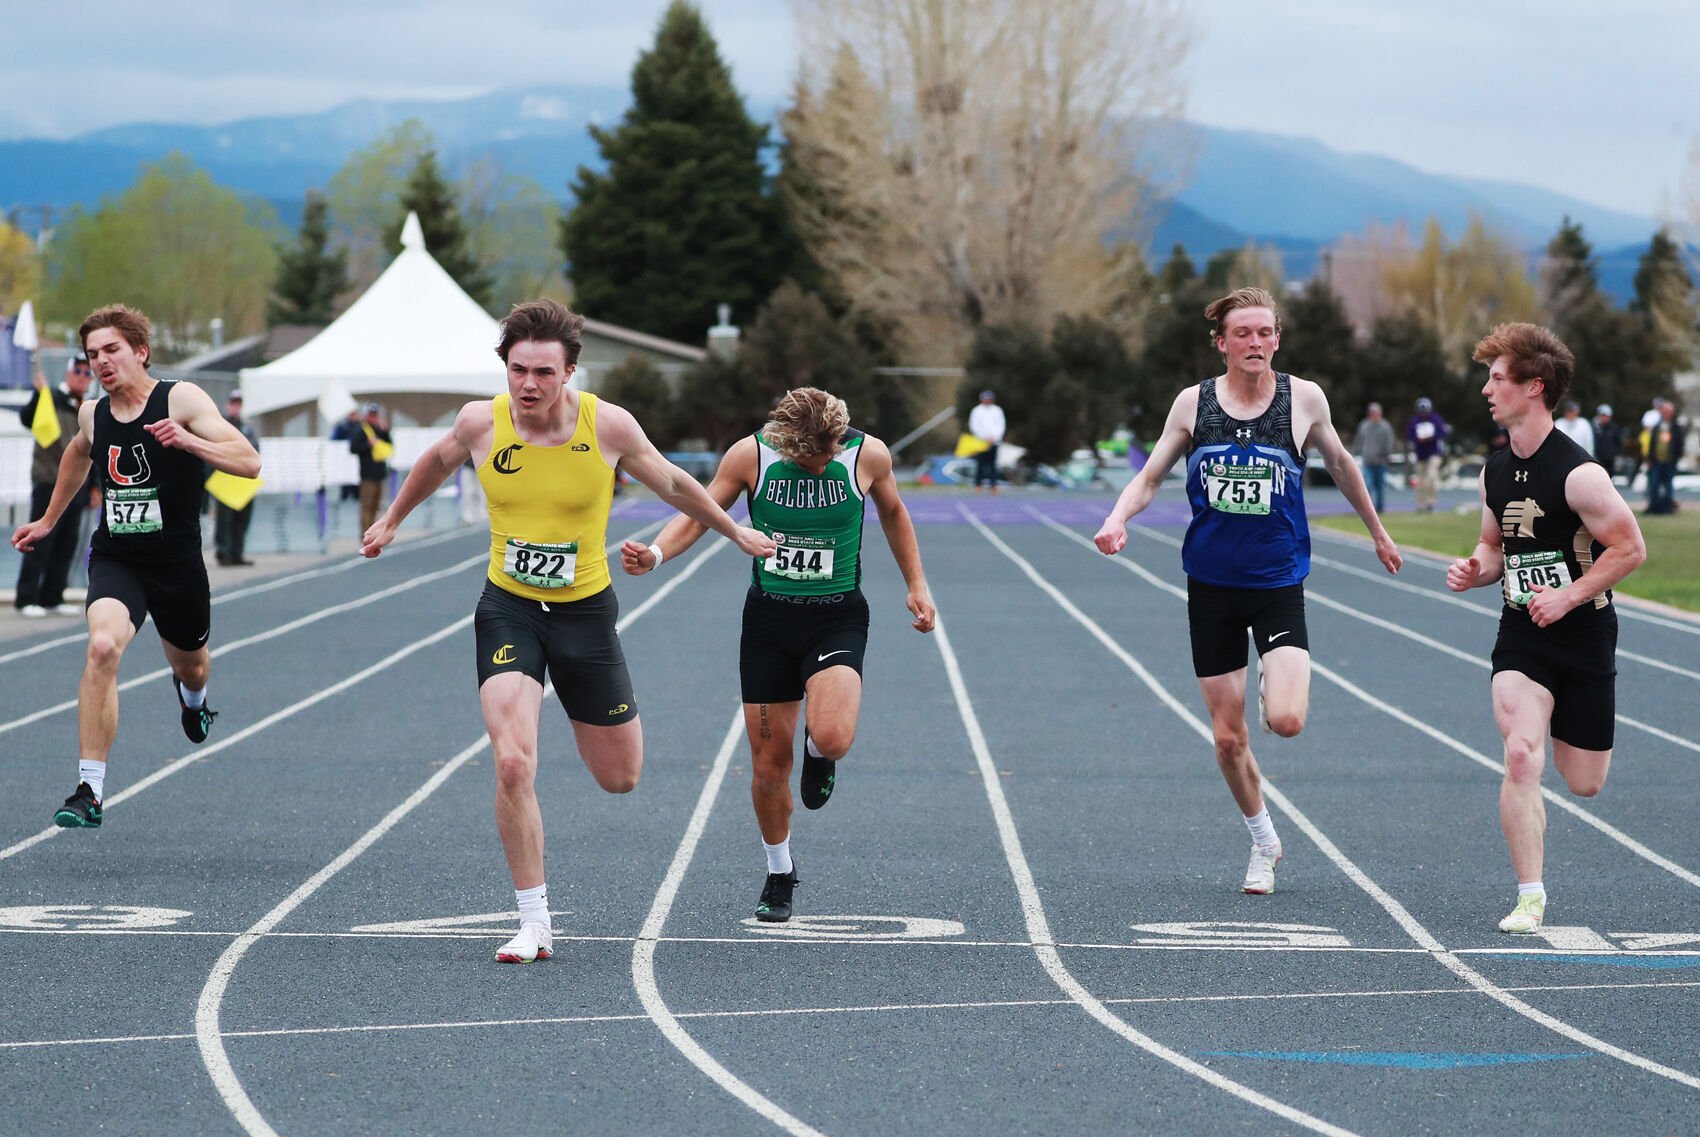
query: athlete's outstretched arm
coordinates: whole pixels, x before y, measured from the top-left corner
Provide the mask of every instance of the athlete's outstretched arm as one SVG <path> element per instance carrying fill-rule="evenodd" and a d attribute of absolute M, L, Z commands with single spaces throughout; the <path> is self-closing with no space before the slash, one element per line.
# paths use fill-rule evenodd
<path fill-rule="evenodd" d="M 740 494 L 753 488 L 758 467 L 756 445 L 754 437 L 746 436 L 733 445 L 725 455 L 706 491 L 709 497 L 724 510 L 730 508 Z M 702 522 L 682 513 L 667 523 L 654 543 L 665 559 L 673 559 L 688 550 L 709 529 Z M 647 545 L 628 540 L 621 547 L 622 568 L 630 575 L 641 575 L 657 567 L 657 561 Z"/>
<path fill-rule="evenodd" d="M 471 457 L 474 449 L 482 441 L 482 449 L 487 450 L 492 429 L 492 402 L 482 401 L 464 405 L 449 432 L 425 451 L 414 465 L 388 508 L 363 535 L 360 556 L 374 559 L 392 541 L 399 526 L 412 510 L 428 498 Z"/>
<path fill-rule="evenodd" d="M 13 546 L 21 552 L 30 552 L 36 543 L 49 535 L 74 497 L 80 492 L 88 477 L 92 464 L 92 423 L 96 400 L 88 398 L 78 409 L 78 428 L 63 453 L 54 489 L 47 508 L 42 517 L 17 528 L 12 539 Z"/>
<path fill-rule="evenodd" d="M 917 539 L 911 518 L 899 494 L 895 480 L 892 457 L 886 443 L 865 435 L 858 461 L 858 472 L 866 471 L 871 478 L 865 492 L 873 498 L 886 539 L 907 586 L 907 606 L 913 617 L 912 624 L 919 632 L 930 632 L 936 624 L 936 610 L 925 578 Z"/>
<path fill-rule="evenodd" d="M 1181 392 L 1172 405 L 1161 435 L 1149 454 L 1146 464 L 1124 489 L 1094 539 L 1099 550 L 1106 555 L 1117 554 L 1126 545 L 1126 522 L 1149 505 L 1175 461 L 1183 455 L 1190 441 L 1197 410 L 1198 387 L 1194 385 Z"/>
<path fill-rule="evenodd" d="M 1603 467 L 1591 462 L 1575 467 L 1567 477 L 1565 487 L 1567 501 L 1594 539 L 1606 548 L 1583 575 L 1559 590 L 1534 585 L 1535 596 L 1528 606 L 1529 615 L 1538 627 L 1545 627 L 1606 592 L 1644 562 L 1647 551 L 1635 515 L 1619 493 Z"/>
<path fill-rule="evenodd" d="M 648 438 L 634 417 L 624 409 L 603 400 L 598 407 L 597 428 L 599 445 L 605 455 L 673 507 L 734 542 L 748 556 L 770 556 L 776 547 L 771 539 L 757 530 L 738 525 L 691 475 L 664 457 Z"/>
<path fill-rule="evenodd" d="M 1502 578 L 1504 567 L 1503 539 L 1498 519 L 1494 517 L 1486 503 L 1485 470 L 1479 478 L 1479 491 L 1482 503 L 1480 532 L 1476 546 L 1470 557 L 1457 559 L 1448 567 L 1446 581 L 1448 588 L 1456 592 L 1462 592 L 1474 587 L 1495 583 Z"/>
<path fill-rule="evenodd" d="M 172 387 L 169 397 L 169 417 L 143 426 L 162 445 L 188 451 L 216 469 L 242 477 L 253 478 L 259 475 L 261 462 L 259 453 L 246 437 L 222 416 L 208 394 L 193 383 L 179 382 Z"/>
<path fill-rule="evenodd" d="M 1305 440 L 1304 450 L 1314 447 L 1320 451 L 1327 471 L 1360 518 L 1374 541 L 1378 558 L 1390 573 L 1397 573 L 1402 566 L 1402 557 L 1378 516 L 1358 465 L 1339 438 L 1332 422 L 1325 394 L 1317 383 L 1294 378 L 1293 383 L 1295 401 L 1304 400 L 1303 411 L 1312 423 Z"/>

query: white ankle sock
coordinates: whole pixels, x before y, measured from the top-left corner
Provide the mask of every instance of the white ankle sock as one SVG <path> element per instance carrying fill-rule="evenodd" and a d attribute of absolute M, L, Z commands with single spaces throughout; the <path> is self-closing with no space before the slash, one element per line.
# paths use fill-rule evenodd
<path fill-rule="evenodd" d="M 534 923 L 549 927 L 551 923 L 547 895 L 547 883 L 528 889 L 516 889 L 515 893 L 521 924 Z"/>
<path fill-rule="evenodd" d="M 777 844 L 767 844 L 764 840 L 763 845 L 766 855 L 769 873 L 785 874 L 793 871 L 794 866 L 791 855 L 789 843 L 789 835 L 784 840 Z"/>
<path fill-rule="evenodd" d="M 79 762 L 79 777 L 80 781 L 89 785 L 97 801 L 103 800 L 104 776 L 107 765 L 106 761 L 82 759 Z"/>
<path fill-rule="evenodd" d="M 1280 843 L 1267 808 L 1263 808 L 1256 816 L 1244 818 L 1254 844 L 1266 849 L 1280 848 Z"/>
<path fill-rule="evenodd" d="M 1518 896 L 1534 894 L 1545 896 L 1544 882 L 1539 881 L 1532 882 L 1520 882 L 1518 886 Z"/>
<path fill-rule="evenodd" d="M 194 690 L 180 684 L 181 695 L 184 703 L 187 707 L 196 708 L 203 706 L 206 700 L 206 689 Z"/>
<path fill-rule="evenodd" d="M 805 731 L 805 753 L 810 756 L 818 758 L 825 757 L 820 751 L 812 736 Z"/>

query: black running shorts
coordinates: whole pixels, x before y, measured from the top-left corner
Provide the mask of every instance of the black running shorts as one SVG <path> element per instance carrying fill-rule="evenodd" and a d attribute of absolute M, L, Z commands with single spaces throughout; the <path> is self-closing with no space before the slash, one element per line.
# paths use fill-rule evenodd
<path fill-rule="evenodd" d="M 861 675 L 869 628 L 869 607 L 860 589 L 823 596 L 784 597 L 751 588 L 747 595 L 743 613 L 740 647 L 740 674 L 742 701 L 752 705 L 802 701 L 807 680 L 819 671 L 845 664 Z"/>
<path fill-rule="evenodd" d="M 1244 589 L 1219 586 L 1188 578 L 1188 619 L 1195 674 L 1199 679 L 1228 674 L 1248 667 L 1246 634 L 1249 627 L 1259 656 L 1276 647 L 1296 647 L 1308 651 L 1303 584 L 1267 589 Z"/>
<path fill-rule="evenodd" d="M 1615 728 L 1616 622 L 1607 623 L 1586 637 L 1559 638 L 1534 625 L 1526 615 L 1506 613 L 1502 619 L 1491 659 L 1494 675 L 1505 670 L 1520 673 L 1547 689 L 1555 700 L 1549 728 L 1552 738 L 1583 750 L 1608 751 L 1614 747 Z"/>
<path fill-rule="evenodd" d="M 620 607 L 612 586 L 581 600 L 565 603 L 549 603 L 518 597 L 487 580 L 474 614 L 478 681 L 481 686 L 494 675 L 518 671 L 543 684 L 546 674 L 570 719 L 591 725 L 619 725 L 637 717 L 635 697 L 616 627 Z"/>
<path fill-rule="evenodd" d="M 91 549 L 88 558 L 87 605 L 104 598 L 114 598 L 124 603 L 138 632 L 150 614 L 161 639 L 181 650 L 193 652 L 207 645 L 210 632 L 210 586 L 204 560 L 198 549 L 192 556 L 166 561 L 154 561 L 120 558 Z"/>

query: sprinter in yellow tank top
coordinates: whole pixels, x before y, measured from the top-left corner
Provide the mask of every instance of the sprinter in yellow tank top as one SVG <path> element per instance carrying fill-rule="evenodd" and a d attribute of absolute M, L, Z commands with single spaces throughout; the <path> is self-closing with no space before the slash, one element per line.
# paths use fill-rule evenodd
<path fill-rule="evenodd" d="M 451 430 L 419 459 L 386 512 L 365 532 L 361 555 L 376 558 L 393 539 L 402 520 L 469 460 L 474 462 L 491 511 L 491 552 L 485 588 L 475 614 L 480 701 L 495 760 L 497 823 L 519 907 L 520 932 L 495 955 L 499 962 L 526 963 L 550 957 L 553 948 L 544 869 L 544 832 L 534 785 L 544 676 L 548 674 L 571 720 L 580 756 L 601 788 L 615 794 L 635 789 L 642 767 L 642 732 L 633 691 L 615 630 L 618 611 L 604 548 L 616 468 L 623 470 L 681 512 L 730 539 L 748 556 L 770 556 L 776 545 L 757 530 L 739 527 L 691 476 L 661 456 L 629 411 L 568 387 L 579 353 L 583 319 L 551 299 L 516 305 L 504 321 L 497 353 L 506 364 L 508 393 L 463 406 Z"/>

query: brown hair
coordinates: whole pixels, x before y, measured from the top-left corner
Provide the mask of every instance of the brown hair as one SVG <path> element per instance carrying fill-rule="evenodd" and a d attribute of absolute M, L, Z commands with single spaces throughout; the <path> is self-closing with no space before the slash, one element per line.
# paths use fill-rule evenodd
<path fill-rule="evenodd" d="M 1549 410 L 1556 408 L 1573 382 L 1575 361 L 1572 351 L 1548 328 L 1529 323 L 1505 323 L 1497 326 L 1474 347 L 1473 360 L 1490 365 L 1502 356 L 1510 357 L 1508 373 L 1517 382 L 1526 383 L 1538 378 L 1544 381 L 1543 399 Z"/>
<path fill-rule="evenodd" d="M 514 305 L 500 326 L 502 333 L 495 351 L 506 364 L 512 345 L 523 341 L 558 342 L 564 347 L 566 365 L 575 367 L 582 347 L 581 338 L 585 318 L 572 312 L 564 305 L 554 300 L 545 298 Z"/>
<path fill-rule="evenodd" d="M 825 391 L 812 387 L 801 387 L 789 391 L 779 399 L 761 433 L 767 444 L 789 460 L 835 455 L 843 449 L 841 439 L 849 427 L 849 411 L 843 400 Z"/>
<path fill-rule="evenodd" d="M 95 331 L 108 328 L 115 329 L 129 345 L 138 353 L 146 351 L 149 358 L 143 362 L 144 369 L 151 360 L 151 322 L 142 312 L 122 304 L 114 304 L 99 308 L 88 315 L 79 327 L 79 341 L 87 354 L 87 337 Z"/>
<path fill-rule="evenodd" d="M 1263 307 L 1270 309 L 1274 316 L 1276 333 L 1280 334 L 1281 326 L 1280 313 L 1273 296 L 1265 289 L 1245 286 L 1211 302 L 1204 310 L 1204 316 L 1210 324 L 1212 340 L 1221 334 L 1227 315 L 1240 308 Z"/>

